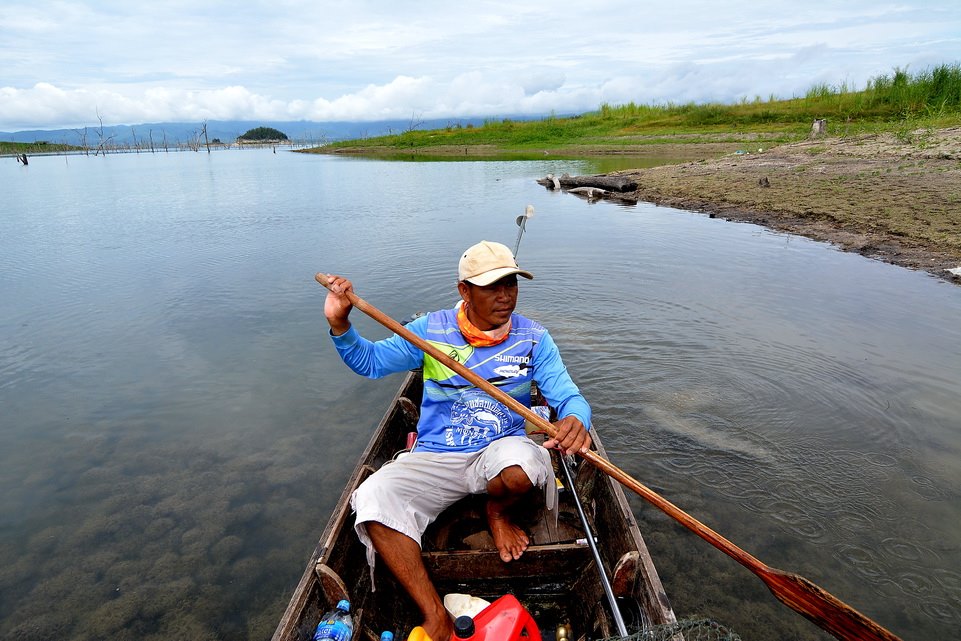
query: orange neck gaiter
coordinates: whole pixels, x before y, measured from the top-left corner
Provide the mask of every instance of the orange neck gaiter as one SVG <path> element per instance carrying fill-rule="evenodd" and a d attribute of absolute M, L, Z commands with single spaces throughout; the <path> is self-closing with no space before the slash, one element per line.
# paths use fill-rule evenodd
<path fill-rule="evenodd" d="M 457 320 L 460 331 L 471 346 L 478 347 L 485 347 L 499 344 L 503 342 L 508 338 L 511 327 L 511 322 L 509 321 L 503 325 L 492 330 L 485 331 L 478 328 L 468 319 L 466 312 L 466 303 L 461 302 L 458 306 Z"/>

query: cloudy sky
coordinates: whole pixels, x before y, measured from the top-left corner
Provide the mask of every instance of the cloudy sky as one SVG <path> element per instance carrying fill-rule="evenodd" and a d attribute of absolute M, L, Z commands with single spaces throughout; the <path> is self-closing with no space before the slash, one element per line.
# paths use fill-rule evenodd
<path fill-rule="evenodd" d="M 1 0 L 0 5 L 0 130 L 59 128 L 103 124 L 215 120 L 371 120 L 584 112 L 603 104 L 720 101 L 800 95 L 817 83 L 862 88 L 868 79 L 900 67 L 916 72 L 938 64 L 961 62 L 961 4 L 955 0 L 892 2 L 882 0 L 732 1 L 555 0 L 550 3 L 511 1 L 367 0 Z"/>

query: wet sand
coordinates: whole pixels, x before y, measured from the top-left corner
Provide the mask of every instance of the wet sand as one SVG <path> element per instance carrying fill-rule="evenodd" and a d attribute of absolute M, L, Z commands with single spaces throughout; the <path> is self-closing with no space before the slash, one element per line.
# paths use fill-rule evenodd
<path fill-rule="evenodd" d="M 637 179 L 638 190 L 625 196 L 642 201 L 702 212 L 734 221 L 744 221 L 834 244 L 846 250 L 930 274 L 961 285 L 961 276 L 946 271 L 961 266 L 961 127 L 945 129 L 813 139 L 769 148 L 745 143 L 734 153 L 679 164 L 616 172 Z"/>

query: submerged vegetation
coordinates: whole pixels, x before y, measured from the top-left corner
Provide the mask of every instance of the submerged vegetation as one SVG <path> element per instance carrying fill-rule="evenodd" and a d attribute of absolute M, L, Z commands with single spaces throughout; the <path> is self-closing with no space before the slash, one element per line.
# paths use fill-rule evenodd
<path fill-rule="evenodd" d="M 569 117 L 551 116 L 537 121 L 489 120 L 479 127 L 452 124 L 441 130 L 420 131 L 414 126 L 400 134 L 360 140 L 342 141 L 312 151 L 322 152 L 351 151 L 358 153 L 397 152 L 420 150 L 442 153 L 445 148 L 487 148 L 492 154 L 511 150 L 616 148 L 663 143 L 667 137 L 674 144 L 686 142 L 725 141 L 749 135 L 762 135 L 770 142 L 787 142 L 806 137 L 815 119 L 826 119 L 828 135 L 845 135 L 948 126 L 961 122 L 961 65 L 955 63 L 912 74 L 902 69 L 871 79 L 863 90 L 853 90 L 846 86 L 814 85 L 804 96 L 787 99 L 754 97 L 734 103 L 640 105 L 632 102 L 624 105 L 603 105 L 596 111 Z M 697 134 L 685 140 L 683 134 Z"/>

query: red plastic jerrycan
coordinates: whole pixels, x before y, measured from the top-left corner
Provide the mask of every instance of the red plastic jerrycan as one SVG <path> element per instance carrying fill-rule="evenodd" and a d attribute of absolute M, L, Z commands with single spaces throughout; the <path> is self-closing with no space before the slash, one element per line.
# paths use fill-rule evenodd
<path fill-rule="evenodd" d="M 450 641 L 543 641 L 540 633 L 532 617 L 517 599 L 512 595 L 508 594 L 499 598 L 479 613 L 472 619 L 467 616 L 458 617 L 455 623 L 455 630 Z"/>

